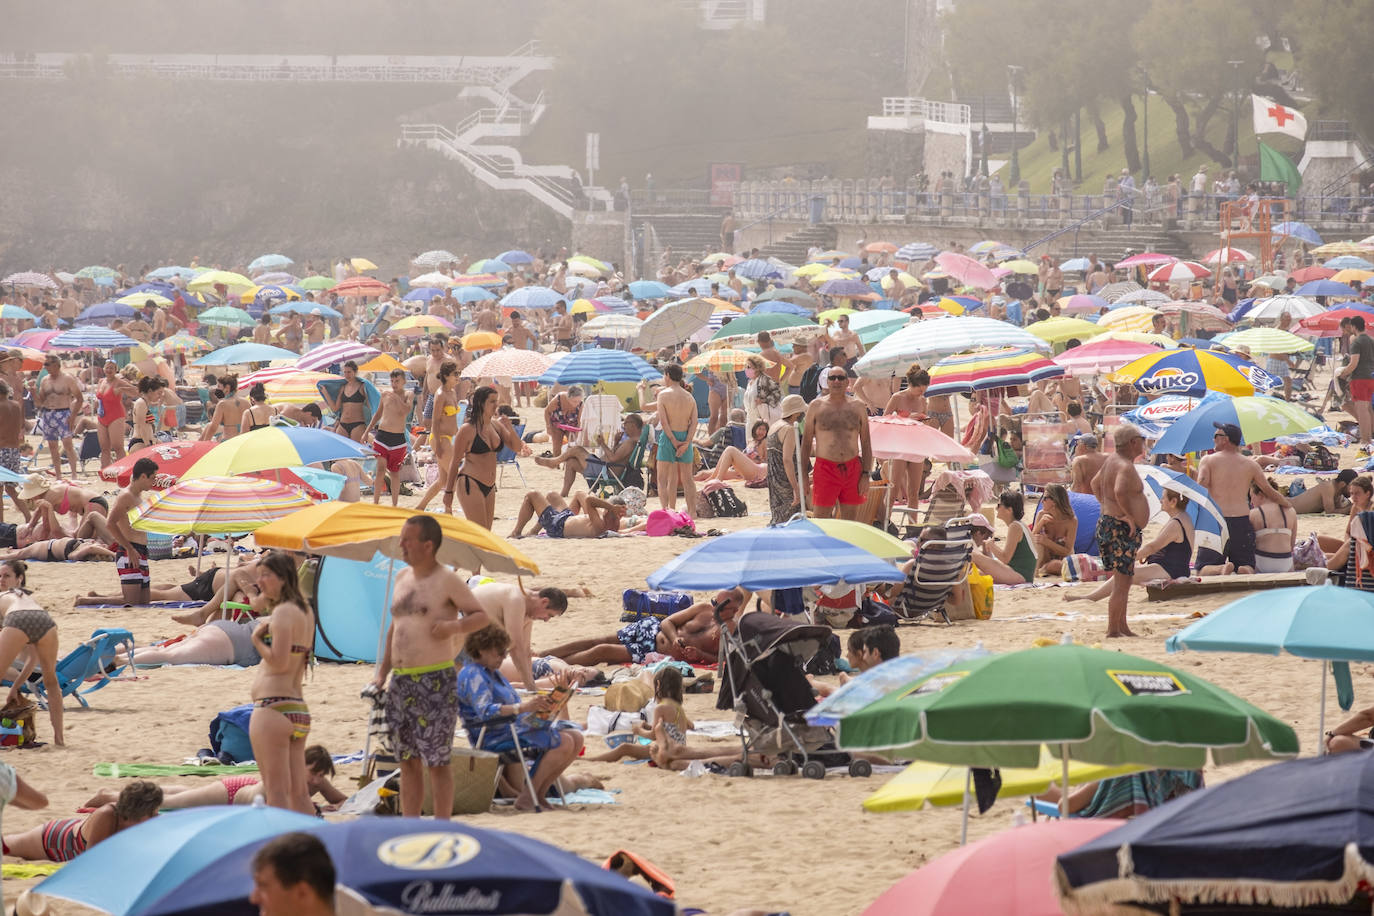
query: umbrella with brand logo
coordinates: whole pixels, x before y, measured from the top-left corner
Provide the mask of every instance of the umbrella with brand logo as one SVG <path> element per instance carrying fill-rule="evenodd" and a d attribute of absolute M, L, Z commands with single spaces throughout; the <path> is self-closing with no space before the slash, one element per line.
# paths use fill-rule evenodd
<path fill-rule="evenodd" d="M 1118 384 L 1130 384 L 1145 395 L 1176 394 L 1201 397 L 1211 390 L 1238 396 L 1247 396 L 1267 391 L 1279 385 L 1280 381 L 1252 363 L 1236 355 L 1207 350 L 1182 348 L 1148 355 L 1132 361 L 1107 377 L 1108 381 Z"/>

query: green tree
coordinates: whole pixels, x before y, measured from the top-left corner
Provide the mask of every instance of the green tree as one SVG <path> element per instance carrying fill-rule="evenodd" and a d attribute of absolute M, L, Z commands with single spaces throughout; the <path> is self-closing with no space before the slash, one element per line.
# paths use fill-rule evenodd
<path fill-rule="evenodd" d="M 1317 99 L 1320 112 L 1350 120 L 1364 137 L 1374 137 L 1374 69 L 1369 66 L 1370 49 L 1374 46 L 1374 21 L 1366 0 L 1318 0 L 1294 6 L 1285 23 L 1285 29 L 1295 40 L 1295 57 L 1305 91 Z"/>

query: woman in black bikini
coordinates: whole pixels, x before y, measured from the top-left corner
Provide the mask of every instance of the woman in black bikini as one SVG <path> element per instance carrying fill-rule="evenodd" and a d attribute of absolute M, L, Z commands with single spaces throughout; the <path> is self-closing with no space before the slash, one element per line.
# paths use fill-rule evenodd
<path fill-rule="evenodd" d="M 329 400 L 329 408 L 336 416 L 336 424 L 335 431 L 356 441 L 360 441 L 368 422 L 368 399 L 364 385 L 357 377 L 358 367 L 355 361 L 350 361 L 343 364 L 344 383 L 338 390 L 337 397 Z"/>
<path fill-rule="evenodd" d="M 521 441 L 505 418 L 497 419 L 497 393 L 495 387 L 481 386 L 473 393 L 466 420 L 456 436 L 451 467 L 446 479 L 443 502 L 445 512 L 451 514 L 455 489 L 464 515 L 471 521 L 490 530 L 494 519 L 497 460 L 497 454 L 504 445 L 525 456 L 530 453 L 529 447 Z"/>
<path fill-rule="evenodd" d="M 100 560 L 113 560 L 114 552 L 93 540 L 70 537 L 60 537 L 36 542 L 8 553 L 6 560 L 34 560 L 46 562 Z"/>
<path fill-rule="evenodd" d="M 1142 546 L 1137 555 L 1133 578 L 1133 585 L 1143 585 L 1154 581 L 1184 579 L 1188 578 L 1196 540 L 1193 525 L 1186 512 L 1189 501 L 1187 497 L 1172 490 L 1164 490 L 1161 499 L 1161 504 L 1168 517 L 1160 531 L 1149 543 Z M 1063 600 L 1098 600 L 1110 594 L 1112 583 L 1108 580 L 1089 594 L 1073 594 L 1067 589 Z"/>
<path fill-rule="evenodd" d="M 42 667 L 43 686 L 47 697 L 54 744 L 63 745 L 63 709 L 61 688 L 57 676 L 58 650 L 58 635 L 55 623 L 47 611 L 34 601 L 26 587 L 27 564 L 20 560 L 0 561 L 0 611 L 3 615 L 3 625 L 0 629 L 0 672 L 8 671 L 23 653 L 26 657 L 22 670 L 10 690 L 5 705 L 11 705 L 18 700 L 21 689 L 39 663 Z"/>
<path fill-rule="evenodd" d="M 245 433 L 269 427 L 273 414 L 268 402 L 264 384 L 260 382 L 252 386 L 249 394 L 252 405 L 244 412 L 241 423 L 241 431 Z"/>
<path fill-rule="evenodd" d="M 152 408 L 155 393 L 160 389 L 159 380 L 152 376 L 145 376 L 138 381 L 139 397 L 134 401 L 130 411 L 130 420 L 133 425 L 133 435 L 128 444 L 128 451 L 132 451 L 155 444 L 156 419 Z"/>

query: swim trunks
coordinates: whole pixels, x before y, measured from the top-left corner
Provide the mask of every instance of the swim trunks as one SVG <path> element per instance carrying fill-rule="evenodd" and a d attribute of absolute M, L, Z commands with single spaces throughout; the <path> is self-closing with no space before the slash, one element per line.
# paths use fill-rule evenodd
<path fill-rule="evenodd" d="M 1197 555 L 1197 563 L 1198 567 L 1220 565 L 1229 560 L 1238 568 L 1243 567 L 1256 568 L 1256 540 L 1255 531 L 1248 515 L 1225 518 L 1228 531 L 1227 542 L 1223 553 L 1209 548 L 1199 548 Z"/>
<path fill-rule="evenodd" d="M 53 409 L 42 408 L 38 412 L 34 432 L 42 437 L 43 441 L 50 442 L 71 438 L 70 417 L 71 412 L 69 408 Z"/>
<path fill-rule="evenodd" d="M 427 395 L 421 414 L 422 419 L 428 420 L 432 419 L 436 396 L 433 392 Z"/>
<path fill-rule="evenodd" d="M 680 457 L 676 451 L 676 445 L 687 440 L 688 433 L 675 431 L 670 434 L 665 431 L 660 431 L 658 440 L 657 457 L 658 462 L 693 464 L 695 456 L 693 446 L 689 445 Z"/>
<path fill-rule="evenodd" d="M 8 470 L 19 473 L 21 469 L 21 453 L 19 448 L 0 448 L 0 466 Z"/>
<path fill-rule="evenodd" d="M 200 574 L 190 582 L 184 584 L 180 587 L 191 601 L 207 602 L 215 596 L 214 579 L 217 569 L 211 568 Z"/>
<path fill-rule="evenodd" d="M 150 581 L 147 545 L 135 543 L 137 557 L 131 558 L 120 543 L 116 542 L 111 548 L 115 555 L 115 561 L 117 573 L 121 586 L 134 585 L 146 588 L 150 587 Z"/>
<path fill-rule="evenodd" d="M 540 513 L 539 520 L 542 527 L 551 538 L 564 538 L 564 527 L 568 519 L 576 513 L 569 509 L 558 509 L 550 505 Z"/>
<path fill-rule="evenodd" d="M 400 471 L 408 454 L 408 450 L 404 432 L 391 432 L 378 429 L 373 444 L 374 453 L 385 463 L 387 470 L 394 473 Z"/>
<path fill-rule="evenodd" d="M 834 506 L 837 502 L 843 505 L 858 505 L 865 502 L 865 496 L 859 492 L 859 484 L 861 473 L 861 461 L 858 457 L 842 462 L 836 462 L 821 458 L 816 458 L 812 476 L 813 504 L 817 506 Z"/>
<path fill-rule="evenodd" d="M 1142 543 L 1142 531 L 1134 529 L 1130 523 L 1104 514 L 1099 518 L 1096 530 L 1099 554 L 1104 570 L 1133 576 L 1135 569 L 1135 559 Z"/>
<path fill-rule="evenodd" d="M 458 715 L 457 670 L 451 661 L 428 666 L 394 669 L 386 694 L 386 721 L 391 734 L 394 749 L 399 760 L 420 758 L 427 767 L 449 766 Z"/>
<path fill-rule="evenodd" d="M 629 652 L 632 662 L 638 664 L 643 662 L 646 655 L 657 651 L 656 640 L 661 628 L 661 623 L 657 618 L 645 617 L 629 624 L 617 631 L 617 639 Z"/>

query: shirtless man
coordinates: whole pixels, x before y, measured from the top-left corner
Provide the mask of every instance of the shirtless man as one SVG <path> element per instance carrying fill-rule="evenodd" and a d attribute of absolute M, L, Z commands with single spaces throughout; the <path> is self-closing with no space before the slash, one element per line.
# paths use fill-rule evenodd
<path fill-rule="evenodd" d="M 687 513 L 691 513 L 695 504 L 695 486 L 693 475 L 695 452 L 692 444 L 698 424 L 696 399 L 683 387 L 684 372 L 680 365 L 670 364 L 664 368 L 664 386 L 656 398 L 656 413 L 659 432 L 656 456 L 658 479 L 658 493 L 661 506 L 666 509 L 675 509 L 678 486 L 683 489 Z"/>
<path fill-rule="evenodd" d="M 1078 440 L 1076 454 L 1071 463 L 1071 491 L 1090 495 L 1094 494 L 1093 481 L 1108 458 L 1100 451 L 1097 436 L 1089 435 Z"/>
<path fill-rule="evenodd" d="M 554 315 L 554 333 L 556 344 L 559 349 L 571 350 L 575 338 L 573 318 L 567 309 L 567 303 L 561 300 L 555 304 Z"/>
<path fill-rule="evenodd" d="M 831 347 L 839 347 L 844 350 L 845 368 L 851 367 L 858 358 L 864 354 L 865 349 L 857 333 L 849 329 L 849 315 L 841 315 L 838 320 L 838 329 L 830 332 Z"/>
<path fill-rule="evenodd" d="M 159 467 L 151 458 L 140 458 L 133 466 L 129 485 L 118 493 L 110 508 L 108 526 L 114 541 L 115 564 L 125 605 L 143 606 L 149 603 L 151 586 L 146 535 L 131 526 L 129 514 L 138 507 L 142 494 L 153 487 Z"/>
<path fill-rule="evenodd" d="M 518 311 L 512 311 L 510 317 L 510 327 L 504 332 L 505 336 L 509 336 L 514 347 L 521 350 L 536 349 L 538 338 L 537 333 L 525 324 L 521 315 Z"/>
<path fill-rule="evenodd" d="M 537 621 L 548 621 L 565 613 L 568 606 L 567 596 L 560 588 L 546 587 L 534 592 L 525 591 L 520 585 L 491 582 L 475 586 L 471 592 L 485 610 L 491 622 L 500 626 L 512 637 L 508 661 L 502 667 L 513 667 L 513 673 L 507 676 L 512 682 L 518 677 L 529 691 L 536 691 L 536 680 L 553 672 L 550 665 L 541 658 L 538 665 L 532 658 L 531 637 L 533 624 Z"/>
<path fill-rule="evenodd" d="M 382 488 L 379 484 L 385 479 L 388 484 L 392 505 L 397 506 L 400 484 L 400 471 L 407 457 L 406 423 L 413 406 L 412 395 L 405 390 L 406 372 L 402 369 L 393 369 L 390 375 L 391 388 L 382 394 L 379 409 L 373 416 L 364 434 L 364 438 L 376 427 L 373 449 L 380 461 L 374 484 L 374 505 L 379 502 Z M 384 463 L 387 473 L 384 479 L 381 473 L 381 467 Z"/>
<path fill-rule="evenodd" d="M 21 449 L 24 444 L 24 422 L 23 409 L 20 403 L 13 399 L 10 385 L 0 378 L 0 467 L 15 473 L 21 473 Z M 6 482 L 4 490 L 18 506 L 18 490 L 14 484 Z M 3 500 L 0 500 L 0 523 L 4 522 Z"/>
<path fill-rule="evenodd" d="M 813 470 L 804 472 L 802 484 L 806 488 L 809 478 L 813 505 L 818 516 L 824 518 L 834 517 L 838 502 L 840 517 L 851 520 L 857 516 L 858 507 L 866 501 L 873 458 L 866 412 L 862 404 L 849 398 L 847 392 L 849 377 L 844 368 L 834 365 L 825 370 L 827 385 L 826 396 L 815 400 L 808 406 L 802 440 L 802 469 L 809 468 L 814 453 L 815 465 Z"/>
<path fill-rule="evenodd" d="M 63 373 L 61 359 L 53 353 L 45 357 L 44 364 L 47 374 L 39 384 L 37 392 L 37 420 L 34 430 L 48 445 L 55 472 L 60 477 L 63 472 L 58 447 L 59 440 L 70 466 L 72 478 L 78 475 L 77 458 L 72 439 L 72 420 L 79 414 L 82 403 L 81 387 L 75 377 Z"/>
<path fill-rule="evenodd" d="M 1358 475 L 1354 469 L 1344 469 L 1334 479 L 1313 481 L 1302 493 L 1290 498 L 1293 508 L 1298 514 L 1333 514 L 1346 512 L 1349 508 L 1349 485 Z"/>
<path fill-rule="evenodd" d="M 218 377 L 217 385 L 223 396 L 216 405 L 209 421 L 202 431 L 201 440 L 206 441 L 213 439 L 216 433 L 222 430 L 221 441 L 226 441 L 241 433 L 243 416 L 248 407 L 248 402 L 237 394 L 238 375 L 231 374 Z M 153 404 L 153 398 L 151 393 L 146 403 L 151 408 Z M 139 420 L 136 414 L 135 423 Z"/>
<path fill-rule="evenodd" d="M 1255 530 L 1250 519 L 1249 493 L 1251 484 L 1283 508 L 1291 508 L 1291 501 L 1270 486 L 1258 462 L 1239 453 L 1242 437 L 1240 429 L 1236 424 L 1214 423 L 1214 453 L 1203 458 L 1199 466 L 1198 483 L 1207 490 L 1226 520 L 1228 532 L 1225 554 L 1220 554 L 1208 548 L 1199 548 L 1196 559 L 1197 567 L 1234 563 L 1234 571 L 1244 575 L 1255 571 Z"/>
<path fill-rule="evenodd" d="M 477 330 L 492 333 L 499 333 L 500 316 L 496 306 L 495 302 L 489 302 L 475 311 L 474 320 L 477 326 Z"/>
<path fill-rule="evenodd" d="M 1142 544 L 1142 530 L 1149 516 L 1143 481 L 1132 464 L 1144 452 L 1144 437 L 1136 427 L 1125 423 L 1114 430 L 1115 453 L 1105 459 L 1100 471 L 1093 479 L 1093 489 L 1102 509 L 1096 531 L 1103 568 L 1110 574 L 1112 587 L 1108 603 L 1108 638 L 1135 636 L 1127 624 L 1127 597 L 1134 578 L 1136 556 Z"/>
<path fill-rule="evenodd" d="M 793 371 L 790 358 L 784 355 L 776 348 L 772 336 L 766 331 L 760 331 L 755 338 L 760 350 L 760 355 L 766 362 L 765 373 L 777 382 L 781 380 L 785 368 L 789 375 Z"/>
<path fill-rule="evenodd" d="M 733 628 L 735 617 L 745 605 L 748 596 L 741 588 L 720 591 L 711 603 L 701 602 L 661 620 L 651 616 L 632 621 L 612 635 L 569 642 L 537 655 L 558 657 L 574 665 L 641 664 L 649 653 L 656 652 L 682 661 L 711 664 L 716 662 L 719 654 L 719 632 L 713 608 L 719 604 L 721 620 Z"/>
<path fill-rule="evenodd" d="M 452 809 L 453 783 L 450 761 L 458 712 L 455 640 L 489 624 L 489 618 L 460 575 L 438 563 L 435 556 L 442 543 L 442 530 L 435 519 L 422 514 L 403 523 L 398 544 L 407 567 L 397 577 L 392 600 L 392 620 L 387 631 L 386 646 L 372 683 L 380 689 L 392 678 L 385 692 L 386 718 L 400 769 L 400 805 L 403 816 L 419 817 L 424 798 L 424 771 L 428 768 L 436 819 L 450 819 Z"/>
<path fill-rule="evenodd" d="M 534 535 L 542 528 L 550 538 L 596 538 L 609 531 L 618 531 L 622 520 L 628 511 L 624 500 L 618 496 L 604 500 L 584 492 L 574 493 L 569 503 L 557 492 L 542 493 L 529 490 L 521 504 L 510 538 L 520 538 L 531 518 L 537 518 Z"/>

